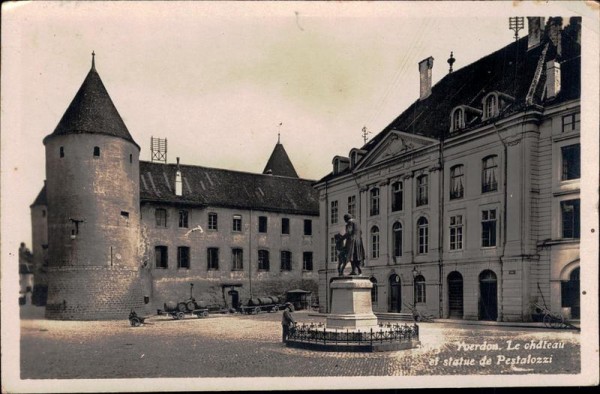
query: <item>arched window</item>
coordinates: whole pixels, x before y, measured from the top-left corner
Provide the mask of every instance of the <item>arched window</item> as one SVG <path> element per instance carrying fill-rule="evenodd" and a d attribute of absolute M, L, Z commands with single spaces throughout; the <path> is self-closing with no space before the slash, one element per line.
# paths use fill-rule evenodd
<path fill-rule="evenodd" d="M 456 165 L 451 167 L 450 182 L 450 200 L 455 199 L 462 198 L 464 194 L 464 183 L 463 185 L 464 177 L 464 165 Z"/>
<path fill-rule="evenodd" d="M 426 301 L 426 285 L 425 278 L 421 275 L 419 275 L 415 277 L 414 282 L 414 297 L 415 303 L 425 303 Z"/>
<path fill-rule="evenodd" d="M 95 146 L 93 150 L 93 156 L 95 157 L 99 157 L 100 155 L 100 148 L 97 146 Z"/>
<path fill-rule="evenodd" d="M 400 222 L 395 222 L 392 227 L 393 235 L 393 243 L 394 257 L 398 257 L 402 256 L 402 226 Z"/>
<path fill-rule="evenodd" d="M 370 216 L 374 216 L 379 215 L 379 188 L 372 188 L 370 192 Z"/>
<path fill-rule="evenodd" d="M 498 102 L 497 98 L 495 94 L 491 94 L 486 98 L 485 103 L 485 113 L 486 119 L 492 118 L 493 117 L 497 115 L 498 111 Z"/>
<path fill-rule="evenodd" d="M 428 253 L 428 220 L 424 217 L 420 217 L 417 222 L 417 232 L 418 232 L 417 236 L 418 244 L 417 250 L 419 254 L 424 254 Z"/>
<path fill-rule="evenodd" d="M 371 228 L 371 257 L 375 259 L 379 257 L 379 229 L 376 225 Z"/>
<path fill-rule="evenodd" d="M 497 156 L 493 155 L 487 157 L 482 160 L 482 193 L 496 191 L 498 187 L 497 176 Z"/>
<path fill-rule="evenodd" d="M 453 126 L 452 130 L 455 131 L 464 128 L 464 113 L 462 108 L 456 108 L 453 115 L 452 126 Z"/>
<path fill-rule="evenodd" d="M 376 304 L 378 300 L 378 291 L 377 280 L 375 277 L 371 277 L 370 280 L 371 284 L 372 282 L 371 294 L 371 298 L 372 304 Z"/>

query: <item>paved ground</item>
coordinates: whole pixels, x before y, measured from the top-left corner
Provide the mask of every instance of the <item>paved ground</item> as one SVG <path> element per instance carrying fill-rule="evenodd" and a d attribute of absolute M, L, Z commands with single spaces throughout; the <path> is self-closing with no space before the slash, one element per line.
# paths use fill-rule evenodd
<path fill-rule="evenodd" d="M 40 319 L 38 314 L 21 320 L 21 379 L 137 378 L 148 377 L 267 377 L 300 376 L 374 376 L 476 374 L 523 374 L 536 373 L 573 374 L 580 371 L 579 332 L 511 327 L 478 326 L 437 323 L 421 323 L 421 348 L 385 353 L 357 353 L 317 352 L 288 348 L 281 344 L 281 313 L 267 313 L 249 316 L 233 315 L 212 315 L 206 319 L 189 318 L 179 321 L 157 316 L 151 318 L 150 323 L 138 328 L 131 327 L 127 320 L 91 322 L 51 321 Z M 323 319 L 303 312 L 295 312 L 296 320 L 317 322 Z"/>

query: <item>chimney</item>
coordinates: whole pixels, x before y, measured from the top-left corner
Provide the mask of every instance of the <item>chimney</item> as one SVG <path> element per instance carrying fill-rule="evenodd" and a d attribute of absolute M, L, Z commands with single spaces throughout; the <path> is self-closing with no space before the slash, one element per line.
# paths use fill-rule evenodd
<path fill-rule="evenodd" d="M 544 30 L 545 18 L 543 17 L 527 17 L 528 21 L 528 50 L 537 46 L 540 44 L 542 36 Z"/>
<path fill-rule="evenodd" d="M 545 87 L 546 91 L 546 98 L 549 99 L 556 97 L 560 93 L 561 87 L 561 79 L 560 64 L 555 60 L 551 60 L 546 63 L 546 83 Z"/>
<path fill-rule="evenodd" d="M 561 36 L 563 20 L 562 17 L 551 17 L 548 21 L 546 29 L 546 33 L 549 39 L 556 48 L 556 56 L 559 57 L 561 56 L 562 47 L 561 44 Z"/>
<path fill-rule="evenodd" d="M 179 165 L 180 161 L 179 157 L 176 158 L 177 164 L 177 168 L 175 180 L 175 192 L 176 196 L 182 196 L 183 192 L 182 183 L 182 176 Z"/>
<path fill-rule="evenodd" d="M 431 56 L 419 62 L 420 82 L 420 101 L 426 98 L 431 94 L 432 82 L 432 72 L 433 62 L 434 58 Z"/>

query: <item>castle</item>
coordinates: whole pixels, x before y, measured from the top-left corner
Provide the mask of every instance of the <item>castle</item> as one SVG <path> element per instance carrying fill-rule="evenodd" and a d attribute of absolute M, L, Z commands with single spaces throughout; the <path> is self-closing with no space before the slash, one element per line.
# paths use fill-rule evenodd
<path fill-rule="evenodd" d="M 564 29 L 562 18 L 529 17 L 529 35 L 456 71 L 452 71 L 453 55 L 448 60 L 450 71 L 432 87 L 433 57 L 419 62 L 420 94 L 416 101 L 363 147 L 351 149 L 347 157 L 333 157 L 333 171 L 315 184 L 320 194 L 321 232 L 329 245 L 326 263 L 319 275 L 319 291 L 323 311 L 329 308 L 331 278 L 336 275 L 335 233 L 344 232 L 342 216 L 346 211 L 357 217 L 361 225 L 367 254 L 363 275 L 368 275 L 373 283 L 372 302 L 375 312 L 410 312 L 414 308 L 438 318 L 508 321 L 526 321 L 541 318 L 541 305 L 575 319 L 579 318 L 580 232 L 580 164 L 581 18 L 572 17 Z"/>
<path fill-rule="evenodd" d="M 319 237 L 317 192 L 312 187 L 313 181 L 299 178 L 282 144 L 278 141 L 263 173 L 259 174 L 187 165 L 140 161 L 140 147 L 132 137 L 103 85 L 92 58 L 91 70 L 52 134 L 44 138 L 46 153 L 46 183 L 31 207 L 36 277 L 34 299 L 43 304 L 46 297 L 46 317 L 50 319 L 88 320 L 122 318 L 132 309 L 155 309 L 165 302 L 189 298 L 192 283 L 195 299 L 234 308 L 250 296 L 281 295 L 292 288 L 316 292 L 315 240 Z"/>

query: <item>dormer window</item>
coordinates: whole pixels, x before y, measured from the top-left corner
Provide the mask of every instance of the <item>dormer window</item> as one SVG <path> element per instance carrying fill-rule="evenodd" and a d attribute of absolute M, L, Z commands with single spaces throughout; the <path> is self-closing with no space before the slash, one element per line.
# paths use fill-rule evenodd
<path fill-rule="evenodd" d="M 464 110 L 461 108 L 456 108 L 453 113 L 452 118 L 452 124 L 451 131 L 454 131 L 459 130 L 465 127 L 464 116 Z"/>
<path fill-rule="evenodd" d="M 340 173 L 348 169 L 350 162 L 349 158 L 340 156 L 335 156 L 333 160 L 333 174 L 335 175 Z"/>
<path fill-rule="evenodd" d="M 182 196 L 182 178 L 181 171 L 177 170 L 179 171 L 176 171 L 175 182 L 175 194 L 178 196 Z"/>
<path fill-rule="evenodd" d="M 359 161 L 363 158 L 366 152 L 365 150 L 356 149 L 352 149 L 349 154 L 350 160 L 350 168 L 354 168 Z"/>
<path fill-rule="evenodd" d="M 485 119 L 487 119 L 495 117 L 498 113 L 498 100 L 496 95 L 494 94 L 489 94 L 485 100 L 484 109 Z"/>

